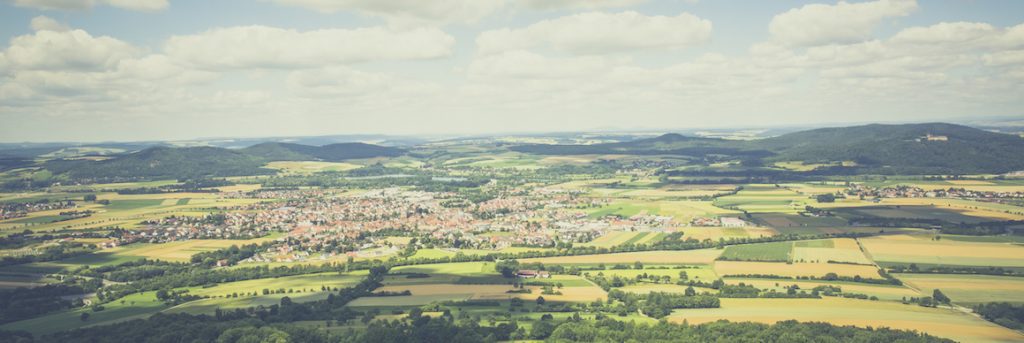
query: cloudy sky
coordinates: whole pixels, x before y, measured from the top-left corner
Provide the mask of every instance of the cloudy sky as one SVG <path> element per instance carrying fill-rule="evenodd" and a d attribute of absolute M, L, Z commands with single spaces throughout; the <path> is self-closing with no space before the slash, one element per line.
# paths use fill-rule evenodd
<path fill-rule="evenodd" d="M 442 134 L 834 124 L 848 122 L 898 122 L 946 120 L 992 116 L 1024 117 L 1024 1 L 914 0 L 849 1 L 607 0 L 0 0 L 0 112 L 0 141 L 72 141 L 137 140 L 368 133 L 403 134 Z"/>

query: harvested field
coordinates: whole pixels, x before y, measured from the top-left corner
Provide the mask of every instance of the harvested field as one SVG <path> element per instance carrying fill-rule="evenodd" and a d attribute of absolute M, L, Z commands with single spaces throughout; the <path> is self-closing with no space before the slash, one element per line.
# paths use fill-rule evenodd
<path fill-rule="evenodd" d="M 651 251 L 609 254 L 586 255 L 534 258 L 523 259 L 519 260 L 522 263 L 527 263 L 538 262 L 546 264 L 598 264 L 602 263 L 606 264 L 629 263 L 639 262 L 647 264 L 710 264 L 721 254 L 722 250 L 714 249 L 699 249 L 701 250 L 678 251 Z"/>
<path fill-rule="evenodd" d="M 969 266 L 1024 267 L 1024 246 L 1005 243 L 968 242 L 951 240 L 929 240 L 930 236 L 922 237 L 903 235 L 864 238 L 860 240 L 875 261 L 906 264 L 914 263 L 925 264 Z"/>
<path fill-rule="evenodd" d="M 777 262 L 752 262 L 730 261 L 715 261 L 714 266 L 715 272 L 720 276 L 761 274 L 787 276 L 786 277 L 808 276 L 821 277 L 828 273 L 835 273 L 840 276 L 846 276 L 853 277 L 858 275 L 864 278 L 881 278 L 876 267 L 872 266 L 844 264 L 816 263 L 794 263 L 790 264 Z"/>
<path fill-rule="evenodd" d="M 970 275 L 930 274 L 896 274 L 895 276 L 907 284 L 920 290 L 923 294 L 931 295 L 934 289 L 939 289 L 955 303 L 967 306 L 989 302 L 1007 302 L 1019 304 L 1024 304 L 1024 278 L 1007 276 Z"/>
<path fill-rule="evenodd" d="M 805 322 L 822 321 L 838 325 L 853 325 L 863 327 L 887 327 L 898 329 L 916 330 L 934 335 L 964 342 L 1018 342 L 1024 339 L 1024 334 L 997 325 L 958 310 L 939 308 L 929 308 L 892 302 L 836 298 L 822 299 L 721 299 L 722 307 L 717 309 L 691 309 L 677 310 L 669 317 L 670 321 L 679 323 L 685 320 L 691 324 L 705 323 L 725 319 L 732 321 L 748 321 L 770 323 L 785 320 L 796 320 Z"/>

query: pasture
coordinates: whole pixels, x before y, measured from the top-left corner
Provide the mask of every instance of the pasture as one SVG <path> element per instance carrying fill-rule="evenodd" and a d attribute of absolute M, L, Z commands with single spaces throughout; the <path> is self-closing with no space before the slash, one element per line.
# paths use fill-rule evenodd
<path fill-rule="evenodd" d="M 196 300 L 188 302 L 164 310 L 161 312 L 168 313 L 211 314 L 215 313 L 217 309 L 227 309 L 246 308 L 260 306 L 268 307 L 272 305 L 280 304 L 282 298 L 287 297 L 293 302 L 297 303 L 317 301 L 327 299 L 331 292 L 315 290 L 306 292 L 279 294 L 273 294 L 252 296 L 248 295 L 241 295 L 237 297 L 222 297 Z"/>
<path fill-rule="evenodd" d="M 326 273 L 308 274 L 274 278 L 269 278 L 239 281 L 218 284 L 212 287 L 189 287 L 180 290 L 188 290 L 189 294 L 205 297 L 223 297 L 238 293 L 247 293 L 256 292 L 261 296 L 263 288 L 271 291 L 284 290 L 296 290 L 304 292 L 319 292 L 324 286 L 331 289 L 338 288 L 345 288 L 360 282 L 365 276 L 367 271 L 356 271 L 343 274 L 334 272 Z"/>
<path fill-rule="evenodd" d="M 961 311 L 947 308 L 928 308 L 915 305 L 905 305 L 897 302 L 875 301 L 826 297 L 822 299 L 721 299 L 721 308 L 713 309 L 689 309 L 677 310 L 669 317 L 669 321 L 679 323 L 686 321 L 691 324 L 707 323 L 723 319 L 734 321 L 747 321 L 769 323 L 786 320 L 795 320 L 805 322 L 826 322 L 837 325 L 851 325 L 863 327 L 887 327 L 897 329 L 915 330 L 946 338 L 966 342 L 1018 342 L 1024 339 L 1024 334 L 1002 327 Z"/>
<path fill-rule="evenodd" d="M 748 261 L 783 262 L 790 260 L 793 244 L 792 242 L 773 242 L 769 243 L 733 245 L 726 247 L 720 259 L 725 260 Z"/>
<path fill-rule="evenodd" d="M 169 307 L 154 297 L 156 292 L 146 292 L 129 295 L 119 300 L 104 304 L 105 310 L 94 313 L 89 307 L 61 311 L 43 316 L 21 321 L 0 325 L 1 330 L 23 330 L 37 335 L 47 333 L 72 329 L 86 326 L 105 325 L 135 319 L 145 318 Z M 83 313 L 89 313 L 89 319 L 83 322 L 79 316 Z"/>

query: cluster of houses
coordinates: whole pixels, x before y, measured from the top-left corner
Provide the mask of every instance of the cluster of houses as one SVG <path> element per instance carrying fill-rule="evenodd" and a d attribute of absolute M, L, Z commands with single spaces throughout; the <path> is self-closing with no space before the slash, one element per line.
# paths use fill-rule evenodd
<path fill-rule="evenodd" d="M 77 204 L 73 201 L 54 201 L 43 200 L 39 201 L 18 203 L 8 203 L 0 204 L 0 220 L 10 219 L 24 217 L 32 212 L 76 208 Z"/>
<path fill-rule="evenodd" d="M 1004 199 L 1008 198 L 1019 199 L 1024 198 L 1024 192 L 1003 192 L 981 191 L 950 187 L 946 189 L 939 189 L 927 190 L 920 187 L 904 185 L 891 186 L 885 187 L 873 187 L 860 184 L 850 184 L 845 193 L 849 196 L 853 196 L 877 198 L 958 198 L 981 199 Z"/>
<path fill-rule="evenodd" d="M 699 227 L 741 227 L 754 226 L 754 225 L 737 217 L 694 217 L 689 225 Z"/>

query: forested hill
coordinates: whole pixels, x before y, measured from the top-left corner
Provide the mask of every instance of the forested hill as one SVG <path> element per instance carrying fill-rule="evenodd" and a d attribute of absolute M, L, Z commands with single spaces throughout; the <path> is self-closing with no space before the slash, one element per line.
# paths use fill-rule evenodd
<path fill-rule="evenodd" d="M 237 150 L 215 147 L 186 147 L 182 148 L 162 147 L 154 147 L 100 161 L 58 159 L 45 162 L 43 167 L 63 179 L 89 181 L 109 181 L 121 179 L 192 179 L 196 178 L 272 174 L 274 170 L 262 168 L 266 163 L 275 161 L 318 160 L 329 161 L 386 156 L 396 156 L 404 154 L 404 150 L 361 143 L 346 143 L 326 145 L 321 147 L 282 143 L 265 143 L 243 149 Z"/>
<path fill-rule="evenodd" d="M 46 162 L 43 166 L 55 175 L 65 176 L 72 180 L 84 180 L 101 181 L 117 179 L 156 179 L 163 178 L 188 179 L 215 176 L 252 175 L 272 173 L 272 171 L 259 168 L 267 162 L 261 158 L 245 154 L 239 151 L 213 147 L 190 147 L 184 148 L 154 147 L 102 161 L 56 159 Z"/>
<path fill-rule="evenodd" d="M 715 138 L 690 137 L 677 134 L 666 134 L 658 137 L 642 139 L 626 142 L 608 143 L 588 145 L 559 145 L 539 144 L 523 145 L 511 147 L 511 150 L 520 152 L 547 155 L 613 154 L 640 155 L 678 155 L 699 157 L 709 155 L 720 155 L 766 157 L 772 155 L 772 152 L 745 145 L 741 142 Z"/>
<path fill-rule="evenodd" d="M 899 125 L 871 125 L 837 128 L 826 128 L 797 132 L 758 141 L 755 144 L 777 152 L 771 160 L 816 162 L 835 161 L 854 161 L 861 165 L 892 169 L 896 172 L 908 173 L 917 171 L 926 172 L 930 170 L 952 173 L 1002 173 L 1024 169 L 1024 139 L 1018 136 L 996 133 L 958 125 L 938 123 Z"/>
<path fill-rule="evenodd" d="M 351 159 L 400 156 L 406 152 L 402 149 L 362 143 L 339 143 L 320 146 L 315 146 L 287 143 L 270 142 L 256 145 L 240 150 L 250 155 L 273 161 L 320 160 L 325 161 L 341 161 Z"/>
<path fill-rule="evenodd" d="M 755 156 L 766 162 L 785 161 L 801 161 L 809 163 L 821 163 L 847 161 L 857 162 L 859 171 L 878 173 L 963 174 L 972 173 L 1002 173 L 1024 169 L 1024 141 L 1021 137 L 991 132 L 959 125 L 940 123 L 889 125 L 876 124 L 860 126 L 818 129 L 796 132 L 770 138 L 748 141 L 690 137 L 673 134 L 627 142 L 589 145 L 523 145 L 510 148 L 520 152 L 551 155 L 582 154 L 623 154 L 646 155 L 658 154 L 688 156 L 697 158 L 720 157 L 747 160 Z"/>

